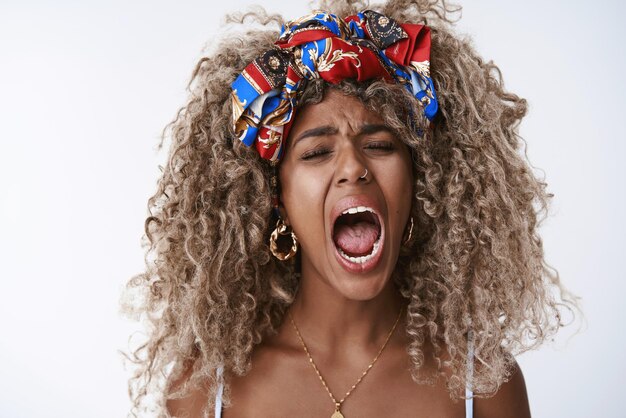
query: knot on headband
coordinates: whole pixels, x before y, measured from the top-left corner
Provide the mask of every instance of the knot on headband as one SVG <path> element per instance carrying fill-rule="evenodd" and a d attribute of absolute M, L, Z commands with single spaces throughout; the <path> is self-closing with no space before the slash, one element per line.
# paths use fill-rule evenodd
<path fill-rule="evenodd" d="M 402 84 L 421 102 L 426 119 L 431 123 L 437 111 L 438 105 L 432 80 L 430 76 L 430 27 L 417 24 L 400 24 L 385 15 L 369 10 L 341 19 L 331 13 L 317 12 L 286 23 L 273 47 L 249 64 L 231 85 L 234 129 L 237 137 L 247 146 L 255 145 L 261 157 L 277 164 L 284 152 L 284 142 L 293 119 L 298 90 L 304 80 L 321 78 L 334 84 L 350 78 L 358 81 L 381 79 Z"/>

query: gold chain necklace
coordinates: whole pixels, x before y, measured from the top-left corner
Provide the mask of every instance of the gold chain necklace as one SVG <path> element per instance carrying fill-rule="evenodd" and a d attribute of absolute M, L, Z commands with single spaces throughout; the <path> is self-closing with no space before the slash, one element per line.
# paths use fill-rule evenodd
<path fill-rule="evenodd" d="M 399 322 L 403 309 L 401 308 L 397 318 L 384 343 L 373 360 L 358 379 L 356 382 L 341 400 L 339 401 L 334 397 L 316 365 L 300 333 L 290 312 L 288 312 L 289 318 L 306 354 L 308 355 L 309 361 L 333 402 L 335 406 L 335 410 L 331 416 L 331 418 L 344 418 L 344 415 L 340 412 L 341 406 L 346 399 L 353 391 L 356 387 L 368 373 L 380 356 L 389 341 Z"/>

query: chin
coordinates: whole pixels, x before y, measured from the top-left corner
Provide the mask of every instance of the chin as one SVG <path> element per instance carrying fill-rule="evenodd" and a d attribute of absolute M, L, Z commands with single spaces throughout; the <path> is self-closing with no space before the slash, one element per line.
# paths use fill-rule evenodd
<path fill-rule="evenodd" d="M 393 257 L 392 254 L 384 253 L 378 262 L 376 267 L 366 272 L 353 272 L 348 269 L 334 257 L 329 260 L 329 264 L 333 270 L 328 276 L 329 284 L 340 294 L 347 299 L 358 301 L 365 301 L 374 299 L 384 291 L 391 283 L 393 271 L 394 271 L 397 257 Z"/>

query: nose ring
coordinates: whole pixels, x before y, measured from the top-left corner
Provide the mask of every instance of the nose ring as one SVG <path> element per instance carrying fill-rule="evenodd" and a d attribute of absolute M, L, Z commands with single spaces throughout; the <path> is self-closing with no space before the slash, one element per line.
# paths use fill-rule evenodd
<path fill-rule="evenodd" d="M 366 179 L 368 174 L 368 171 L 366 167 L 365 172 L 361 177 L 360 175 L 359 179 Z"/>

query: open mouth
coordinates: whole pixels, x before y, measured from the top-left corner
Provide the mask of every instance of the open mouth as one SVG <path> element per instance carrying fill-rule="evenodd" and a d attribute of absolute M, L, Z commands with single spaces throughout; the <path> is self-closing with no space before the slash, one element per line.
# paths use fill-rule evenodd
<path fill-rule="evenodd" d="M 356 206 L 344 210 L 336 219 L 333 226 L 333 241 L 338 252 L 342 259 L 352 264 L 361 265 L 366 265 L 373 261 L 380 252 L 382 230 L 379 218 L 375 211 L 371 208 L 364 206 Z"/>

